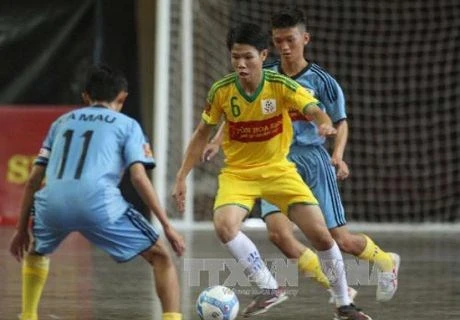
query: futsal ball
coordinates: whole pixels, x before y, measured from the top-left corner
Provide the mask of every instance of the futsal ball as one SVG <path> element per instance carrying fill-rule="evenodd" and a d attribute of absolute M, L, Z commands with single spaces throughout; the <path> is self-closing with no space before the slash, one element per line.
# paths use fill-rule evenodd
<path fill-rule="evenodd" d="M 239 302 L 235 292 L 226 287 L 218 285 L 210 287 L 201 292 L 196 303 L 196 309 L 199 316 L 202 320 L 232 320 L 237 317 L 239 309 Z"/>

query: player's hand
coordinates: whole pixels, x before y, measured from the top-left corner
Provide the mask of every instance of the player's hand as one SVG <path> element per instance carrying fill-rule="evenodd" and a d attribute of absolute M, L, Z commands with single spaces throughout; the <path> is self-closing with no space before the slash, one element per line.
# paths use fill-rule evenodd
<path fill-rule="evenodd" d="M 28 251 L 30 242 L 30 238 L 27 230 L 25 231 L 16 231 L 10 243 L 10 247 L 9 251 L 16 259 L 19 262 L 23 259 L 24 255 L 24 253 Z"/>
<path fill-rule="evenodd" d="M 201 159 L 203 162 L 212 160 L 215 157 L 219 150 L 219 145 L 214 143 L 208 143 L 205 147 L 203 151 Z"/>
<path fill-rule="evenodd" d="M 183 213 L 185 209 L 185 205 L 186 187 L 186 183 L 185 179 L 176 179 L 176 184 L 174 185 L 172 195 L 176 203 L 177 209 L 178 207 L 179 212 Z"/>
<path fill-rule="evenodd" d="M 167 226 L 169 227 L 164 228 L 164 231 L 166 236 L 177 256 L 182 256 L 185 250 L 185 242 L 183 238 L 172 226 Z"/>
<path fill-rule="evenodd" d="M 320 136 L 324 136 L 326 137 L 335 135 L 337 132 L 337 131 L 333 126 L 326 124 L 321 124 L 318 129 L 318 133 Z"/>
<path fill-rule="evenodd" d="M 332 158 L 331 162 L 335 167 L 338 180 L 345 180 L 349 175 L 349 169 L 347 163 L 341 159 L 333 158 Z"/>

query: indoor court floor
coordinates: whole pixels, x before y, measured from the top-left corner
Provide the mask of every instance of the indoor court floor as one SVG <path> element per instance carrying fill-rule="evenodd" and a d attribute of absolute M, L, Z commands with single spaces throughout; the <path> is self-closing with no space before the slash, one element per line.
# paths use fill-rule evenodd
<path fill-rule="evenodd" d="M 399 289 L 392 301 L 383 304 L 375 302 L 375 273 L 370 265 L 358 264 L 353 257 L 345 255 L 350 285 L 358 289 L 356 304 L 365 310 L 375 320 L 432 320 L 460 320 L 460 236 L 458 232 L 433 231 L 379 232 L 367 232 L 384 250 L 398 252 L 402 258 L 399 280 Z M 77 320 L 134 320 L 161 319 L 159 301 L 152 287 L 152 274 L 147 264 L 140 257 L 126 264 L 117 264 L 102 252 L 89 245 L 85 239 L 76 234 L 68 238 L 52 257 L 50 272 L 40 306 L 40 320 L 56 319 Z M 204 261 L 231 261 L 228 253 L 218 242 L 213 231 L 201 231 L 182 232 L 188 244 L 186 257 L 175 259 L 181 277 L 184 319 L 199 319 L 194 310 L 196 298 L 200 292 L 214 281 L 222 282 L 230 277 L 229 270 L 218 272 L 218 278 L 212 276 L 208 269 L 191 275 L 191 266 Z M 282 319 L 288 320 L 332 319 L 333 307 L 328 302 L 328 293 L 308 278 L 298 277 L 298 283 L 294 285 L 291 268 L 288 291 L 293 295 L 285 302 L 263 314 L 252 318 L 261 320 Z M 0 320 L 16 320 L 20 311 L 21 297 L 20 265 L 8 254 L 8 244 L 13 232 L 12 227 L 0 227 Z M 254 240 L 264 258 L 273 261 L 281 256 L 278 250 L 266 240 L 265 230 L 246 230 L 247 234 Z M 243 286 L 235 288 L 240 300 L 240 312 L 251 299 L 251 289 Z"/>

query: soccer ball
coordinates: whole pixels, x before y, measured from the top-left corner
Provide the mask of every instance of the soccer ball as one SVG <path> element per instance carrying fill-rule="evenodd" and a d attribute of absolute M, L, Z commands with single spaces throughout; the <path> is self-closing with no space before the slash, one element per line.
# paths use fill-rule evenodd
<path fill-rule="evenodd" d="M 201 292 L 196 303 L 196 309 L 199 316 L 202 320 L 232 320 L 237 317 L 239 309 L 239 302 L 235 293 L 230 289 L 220 285 L 210 287 Z"/>

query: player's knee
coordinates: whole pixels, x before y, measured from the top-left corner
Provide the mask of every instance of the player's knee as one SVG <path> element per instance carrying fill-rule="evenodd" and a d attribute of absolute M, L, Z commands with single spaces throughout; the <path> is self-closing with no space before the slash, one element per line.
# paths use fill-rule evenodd
<path fill-rule="evenodd" d="M 274 232 L 270 231 L 268 233 L 268 239 L 274 244 L 278 246 L 280 242 L 280 236 L 278 232 Z"/>
<path fill-rule="evenodd" d="M 278 230 L 269 230 L 268 235 L 269 240 L 274 244 L 279 247 L 284 246 L 282 245 L 287 244 L 289 243 L 291 239 L 291 235 L 287 232 Z"/>
<path fill-rule="evenodd" d="M 327 232 L 321 232 L 323 233 L 318 233 L 313 237 L 309 239 L 316 250 L 320 250 L 321 251 L 330 249 L 333 245 L 334 241 L 331 235 Z"/>
<path fill-rule="evenodd" d="M 226 243 L 234 239 L 240 230 L 239 225 L 237 225 L 229 223 L 220 223 L 215 225 L 215 231 L 219 238 L 222 243 Z"/>
<path fill-rule="evenodd" d="M 155 244 L 143 253 L 142 254 L 142 255 L 149 263 L 153 265 L 157 264 L 161 264 L 163 268 L 173 264 L 171 256 L 169 251 L 165 244 L 162 241 L 158 240 Z"/>
<path fill-rule="evenodd" d="M 352 253 L 355 251 L 354 248 L 354 243 L 350 237 L 344 236 L 335 236 L 334 239 L 341 251 L 345 252 L 346 253 Z"/>

